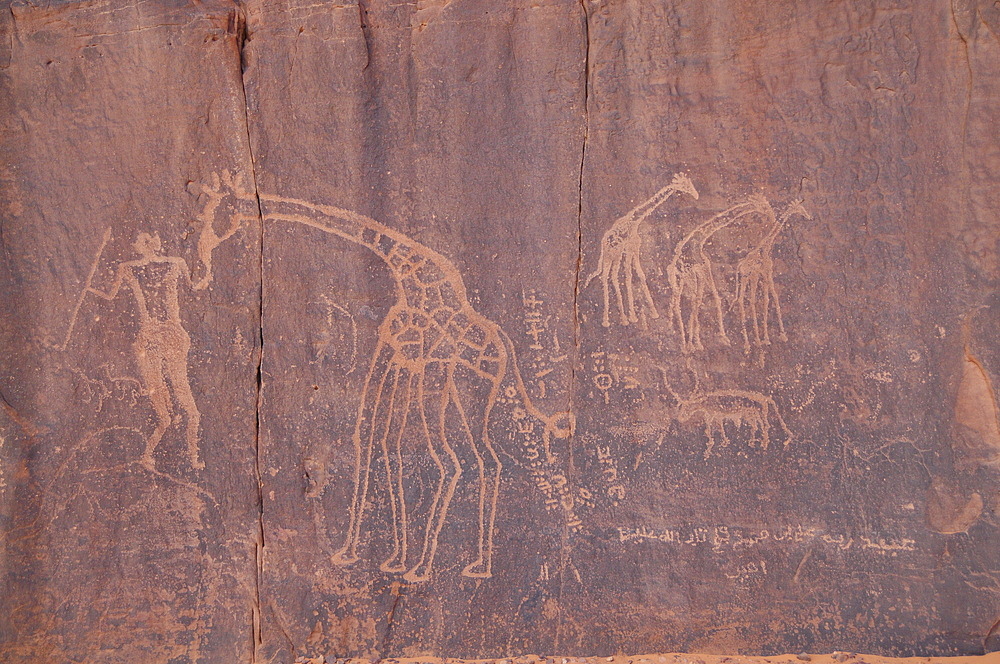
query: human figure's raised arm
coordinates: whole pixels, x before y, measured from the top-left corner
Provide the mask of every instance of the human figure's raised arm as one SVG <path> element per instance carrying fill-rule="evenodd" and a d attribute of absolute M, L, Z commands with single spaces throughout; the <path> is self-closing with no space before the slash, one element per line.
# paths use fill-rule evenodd
<path fill-rule="evenodd" d="M 127 261 L 119 264 L 116 270 L 115 277 L 110 290 L 106 292 L 91 286 L 86 289 L 86 291 L 102 299 L 110 301 L 114 300 L 117 296 L 124 280 L 126 268 L 130 270 L 135 261 Z"/>

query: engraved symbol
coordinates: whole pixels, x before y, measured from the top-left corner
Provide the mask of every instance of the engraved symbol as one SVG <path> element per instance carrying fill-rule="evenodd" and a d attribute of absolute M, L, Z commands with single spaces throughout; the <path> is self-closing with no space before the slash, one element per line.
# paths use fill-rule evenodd
<path fill-rule="evenodd" d="M 610 326 L 609 308 L 610 288 L 614 290 L 617 307 L 623 325 L 639 322 L 639 312 L 635 300 L 635 282 L 638 281 L 640 291 L 651 318 L 658 318 L 659 314 L 654 304 L 640 260 L 641 238 L 639 231 L 642 222 L 675 192 L 683 192 L 698 200 L 699 195 L 689 177 L 680 173 L 675 175 L 671 183 L 659 191 L 652 197 L 615 221 L 602 237 L 600 255 L 597 268 L 585 281 L 585 289 L 595 277 L 600 276 L 602 284 L 603 307 L 602 326 Z M 624 297 L 621 289 L 624 283 Z"/>
<path fill-rule="evenodd" d="M 470 473 L 478 486 L 477 541 L 476 558 L 461 571 L 465 577 L 488 578 L 492 575 L 493 539 L 502 465 L 488 430 L 499 397 L 520 402 L 512 417 L 517 432 L 527 437 L 534 433 L 536 420 L 541 424 L 544 463 L 552 464 L 551 437 L 568 438 L 573 426 L 568 413 L 546 417 L 532 405 L 518 370 L 513 343 L 498 325 L 476 312 L 469 303 L 459 270 L 443 255 L 372 219 L 345 209 L 263 194 L 264 220 L 297 223 L 327 232 L 374 251 L 387 266 L 396 284 L 396 301 L 380 325 L 374 354 L 364 383 L 353 439 L 356 455 L 356 468 L 346 541 L 332 561 L 341 566 L 356 562 L 371 480 L 372 457 L 377 443 L 386 469 L 386 487 L 392 512 L 393 551 L 379 569 L 400 574 L 411 583 L 430 579 L 440 535 L 460 479 Z M 402 440 L 407 427 L 415 427 L 437 472 L 436 482 L 416 561 L 410 560 L 402 451 Z M 552 475 L 551 494 L 565 502 L 565 480 Z M 472 451 L 473 468 L 462 468 L 457 446 Z M 525 448 L 539 456 L 538 449 L 525 444 Z M 458 427 L 447 425 L 457 419 Z"/>

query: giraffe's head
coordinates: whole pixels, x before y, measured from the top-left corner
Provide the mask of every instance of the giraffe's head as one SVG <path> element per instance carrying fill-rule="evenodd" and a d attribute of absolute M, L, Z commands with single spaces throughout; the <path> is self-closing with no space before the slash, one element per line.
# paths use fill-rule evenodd
<path fill-rule="evenodd" d="M 699 194 L 689 176 L 685 173 L 675 173 L 670 187 L 676 191 L 689 194 L 692 197 L 697 200 L 699 198 Z"/>
<path fill-rule="evenodd" d="M 792 217 L 798 215 L 803 217 L 807 220 L 811 220 L 812 218 L 811 214 L 804 208 L 802 199 L 798 199 L 789 204 L 782 214 L 782 221 L 786 221 Z"/>

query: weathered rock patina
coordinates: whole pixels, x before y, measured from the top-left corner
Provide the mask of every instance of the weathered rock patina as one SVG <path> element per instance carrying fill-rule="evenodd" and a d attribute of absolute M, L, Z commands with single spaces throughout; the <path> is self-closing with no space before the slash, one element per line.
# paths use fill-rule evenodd
<path fill-rule="evenodd" d="M 997 649 L 1000 422 L 995 386 L 1000 370 L 1000 128 L 1000 7 L 988 1 L 882 2 L 352 1 L 89 2 L 0 2 L 0 545 L 0 659 L 7 661 L 282 662 L 391 657 L 707 652 L 745 655 L 846 650 L 889 655 L 975 655 Z"/>

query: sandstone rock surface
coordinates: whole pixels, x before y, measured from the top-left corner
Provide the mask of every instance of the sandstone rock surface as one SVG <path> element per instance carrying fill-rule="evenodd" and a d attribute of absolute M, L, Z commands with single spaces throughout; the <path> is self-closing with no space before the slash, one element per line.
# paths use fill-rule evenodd
<path fill-rule="evenodd" d="M 1000 177 L 1000 5 L 984 0 L 786 2 L 713 0 L 441 0 L 2 1 L 0 7 L 0 660 L 16 662 L 319 662 L 346 658 L 509 657 L 535 652 L 599 655 L 679 651 L 746 655 L 847 650 L 890 656 L 977 655 L 997 649 L 1000 618 L 1000 409 Z"/>

